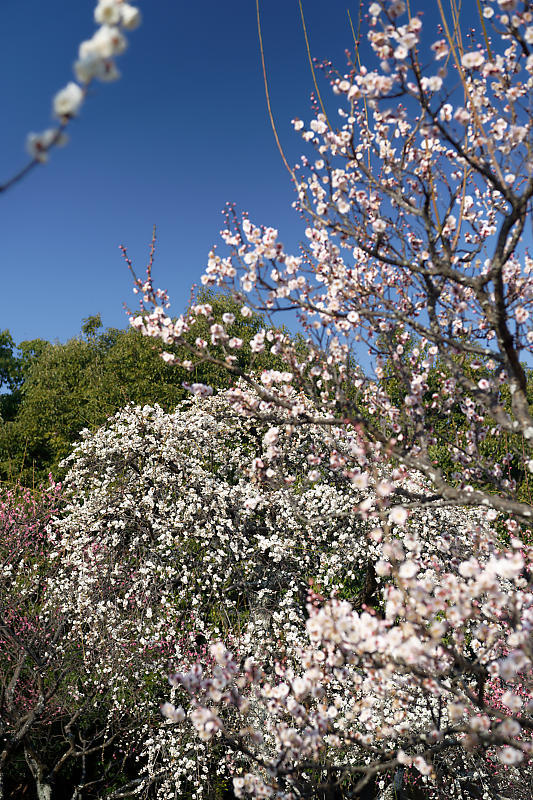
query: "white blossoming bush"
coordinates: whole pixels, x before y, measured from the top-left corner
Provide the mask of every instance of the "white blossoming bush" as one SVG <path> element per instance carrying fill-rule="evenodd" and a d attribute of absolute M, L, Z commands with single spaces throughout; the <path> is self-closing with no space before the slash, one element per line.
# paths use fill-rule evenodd
<path fill-rule="evenodd" d="M 365 537 L 366 525 L 350 513 L 362 493 L 330 469 L 317 481 L 308 480 L 309 461 L 331 444 L 331 433 L 316 426 L 304 431 L 281 425 L 274 429 L 233 413 L 225 394 L 192 401 L 170 415 L 155 407 L 127 407 L 96 433 L 87 433 L 67 461 L 66 509 L 53 527 L 56 557 L 60 560 L 59 576 L 50 585 L 50 595 L 71 621 L 70 635 L 82 650 L 87 675 L 81 685 L 79 703 L 93 696 L 95 713 L 108 714 L 110 721 L 123 720 L 119 741 L 121 751 L 133 750 L 138 758 L 139 786 L 160 783 L 160 796 L 194 787 L 196 792 L 210 793 L 216 770 L 210 766 L 210 780 L 202 771 L 209 762 L 207 745 L 167 724 L 158 711 L 168 671 L 193 669 L 198 657 L 209 657 L 209 644 L 223 637 L 238 650 L 253 652 L 267 670 L 272 670 L 282 644 L 289 660 L 295 657 L 304 632 L 306 593 L 311 584 L 317 591 L 341 593 L 357 605 L 373 598 L 376 578 L 369 568 L 375 546 Z M 166 714 L 179 720 L 183 713 L 165 705 Z M 282 461 L 285 477 L 281 482 L 276 478 Z M 226 766 L 222 760 L 217 771 L 225 775 Z"/>
<path fill-rule="evenodd" d="M 325 759 L 333 759 L 330 775 L 353 782 L 415 769 L 427 782 L 447 770 L 448 751 L 466 767 L 456 752 L 466 752 L 484 782 L 492 780 L 483 759 L 469 753 L 485 746 L 490 756 L 519 766 L 529 755 L 527 694 L 531 664 L 527 640 L 532 615 L 524 576 L 531 553 L 517 537 L 509 554 L 499 550 L 489 526 L 491 514 L 446 507 L 426 512 L 421 501 L 428 489 L 421 477 L 409 478 L 399 468 L 384 476 L 365 468 L 359 433 L 317 424 L 295 428 L 289 414 L 277 414 L 276 425 L 234 412 L 230 400 L 238 389 L 214 396 L 194 399 L 169 415 L 157 407 L 127 407 L 96 433 L 87 433 L 68 460 L 66 513 L 52 527 L 60 568 L 50 587 L 50 598 L 71 621 L 70 634 L 82 650 L 86 676 L 79 684 L 79 703 L 92 699 L 93 713 L 106 716 L 117 731 L 117 751 L 134 753 L 138 766 L 137 787 L 149 787 L 160 798 L 189 792 L 214 797 L 232 774 L 235 792 L 291 797 L 317 789 Z M 358 453 L 363 467 L 348 480 L 341 465 L 348 455 Z M 407 515 L 400 504 L 403 491 L 420 497 L 420 507 Z M 172 695 L 164 697 L 164 673 L 172 672 Z M 299 397 L 302 407 L 313 413 L 309 402 Z"/>

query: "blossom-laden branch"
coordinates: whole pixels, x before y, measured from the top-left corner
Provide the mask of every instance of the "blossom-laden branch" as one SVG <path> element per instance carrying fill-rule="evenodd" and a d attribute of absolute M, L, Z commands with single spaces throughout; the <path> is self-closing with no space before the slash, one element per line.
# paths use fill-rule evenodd
<path fill-rule="evenodd" d="M 124 0 L 98 0 L 94 13 L 95 22 L 100 26 L 90 39 L 82 42 L 79 47 L 78 58 L 74 64 L 74 71 L 77 82 L 71 81 L 54 96 L 52 108 L 54 117 L 58 118 L 59 124 L 40 133 L 29 133 L 26 144 L 31 161 L 0 186 L 0 193 L 4 192 L 17 183 L 38 165 L 46 162 L 52 147 L 66 145 L 67 139 L 65 131 L 71 121 L 79 112 L 86 97 L 89 86 L 96 79 L 105 82 L 115 81 L 121 76 L 113 60 L 126 50 L 128 42 L 123 32 L 138 28 L 141 21 L 141 15 L 138 9 Z"/>
<path fill-rule="evenodd" d="M 231 751 L 242 755 L 247 773 L 233 776 L 236 796 L 272 797 L 289 800 L 299 797 L 303 786 L 348 784 L 356 794 L 374 777 L 409 767 L 423 776 L 427 798 L 452 794 L 466 762 L 474 763 L 479 783 L 490 784 L 489 798 L 497 797 L 506 785 L 505 768 L 494 768 L 493 759 L 513 767 L 512 785 L 515 797 L 527 797 L 533 749 L 532 648 L 533 599 L 531 573 L 533 550 L 515 542 L 515 548 L 487 557 L 473 556 L 448 570 L 453 561 L 425 559 L 420 548 L 421 540 L 410 531 L 396 539 L 383 538 L 377 571 L 394 579 L 383 589 L 384 615 L 355 610 L 347 601 L 332 600 L 322 605 L 322 598 L 311 595 L 306 626 L 310 643 L 299 648 L 299 665 L 282 648 L 273 671 L 252 658 L 239 661 L 219 641 L 210 647 L 216 665 L 205 673 L 198 663 L 190 670 L 172 675 L 169 681 L 190 699 L 189 713 L 169 702 L 162 707 L 163 715 L 182 728 L 186 719 L 203 741 L 223 739 Z"/>

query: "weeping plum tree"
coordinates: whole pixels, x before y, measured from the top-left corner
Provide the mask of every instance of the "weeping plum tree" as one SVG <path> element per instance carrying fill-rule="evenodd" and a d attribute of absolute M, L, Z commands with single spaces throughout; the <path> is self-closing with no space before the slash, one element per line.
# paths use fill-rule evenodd
<path fill-rule="evenodd" d="M 231 653 L 219 642 L 212 645 L 214 669 L 178 672 L 172 682 L 190 701 L 188 720 L 204 740 L 224 741 L 233 761 L 235 794 L 292 798 L 347 792 L 352 797 L 372 785 L 398 789 L 417 777 L 426 797 L 526 797 L 531 794 L 532 664 L 531 505 L 518 495 L 516 481 L 506 469 L 511 452 L 483 447 L 487 437 L 520 440 L 521 475 L 533 471 L 533 421 L 527 395 L 526 371 L 533 348 L 533 260 L 527 250 L 533 193 L 531 95 L 533 83 L 533 6 L 520 0 L 480 0 L 475 31 L 462 30 L 457 4 L 437 2 L 440 18 L 437 31 L 422 17 L 422 3 L 371 2 L 366 18 L 368 49 L 357 52 L 343 75 L 331 72 L 331 88 L 341 106 L 335 119 L 323 106 L 308 123 L 296 118 L 294 126 L 310 150 L 293 173 L 299 209 L 306 218 L 306 243 L 296 256 L 285 251 L 275 228 L 258 225 L 229 208 L 223 238 L 227 252 L 211 251 L 203 283 L 232 290 L 244 317 L 255 309 L 267 314 L 293 310 L 305 334 L 305 346 L 297 347 L 284 332 L 261 330 L 249 344 L 253 354 L 269 349 L 284 361 L 284 370 L 242 370 L 236 360 L 242 343 L 213 318 L 208 304 L 198 304 L 177 321 L 169 316 L 166 292 L 154 288 L 151 271 L 135 283 L 142 296 L 140 313 L 130 321 L 136 328 L 169 344 L 182 343 L 201 317 L 211 322 L 209 339 L 198 337 L 185 365 L 215 360 L 244 381 L 230 396 L 237 412 L 265 420 L 274 457 L 280 431 L 318 424 L 335 432 L 328 451 L 313 456 L 308 480 L 319 480 L 324 463 L 357 486 L 374 480 L 375 495 L 355 504 L 351 513 L 371 520 L 370 540 L 379 550 L 375 572 L 383 578 L 381 609 L 358 610 L 346 600 L 309 594 L 306 644 L 302 639 L 296 666 L 281 641 L 274 678 L 253 661 Z M 431 517 L 450 505 L 471 509 L 485 521 L 462 554 L 453 554 L 446 539 L 431 530 Z M 461 428 L 443 443 L 436 438 L 459 408 L 463 416 Z M 427 530 L 418 533 L 412 521 L 421 508 L 429 511 Z M 435 445 L 444 445 L 448 466 L 445 472 L 435 460 Z M 283 480 L 283 470 L 270 465 L 260 479 Z M 210 387 L 191 383 L 191 391 L 206 395 Z M 181 725 L 185 712 L 165 711 Z"/>

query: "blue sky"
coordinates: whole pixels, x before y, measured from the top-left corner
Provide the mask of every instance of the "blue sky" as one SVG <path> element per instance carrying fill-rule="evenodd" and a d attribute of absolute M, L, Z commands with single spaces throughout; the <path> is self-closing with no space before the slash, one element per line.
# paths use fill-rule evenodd
<path fill-rule="evenodd" d="M 156 283 L 169 290 L 176 314 L 187 305 L 191 284 L 199 281 L 211 245 L 218 242 L 222 208 L 228 200 L 249 211 L 254 220 L 279 227 L 282 241 L 296 248 L 302 236 L 301 222 L 291 207 L 293 196 L 289 179 L 278 154 L 267 117 L 260 62 L 254 0 L 179 2 L 175 0 L 140 0 L 144 24 L 129 35 L 130 47 L 118 62 L 123 78 L 115 84 L 97 84 L 70 130 L 70 144 L 2 197 L 1 234 L 2 291 L 0 297 L 0 329 L 9 328 L 16 341 L 38 337 L 63 341 L 79 332 L 82 318 L 100 311 L 105 325 L 126 326 L 122 303 L 135 304 L 131 283 L 117 246 L 126 244 L 140 272 L 144 267 L 153 224 L 158 224 Z M 25 163 L 25 135 L 50 126 L 52 96 L 72 78 L 71 66 L 79 43 L 94 33 L 93 0 L 3 0 L 1 11 L 0 88 L 4 122 L 0 130 L 0 182 Z M 312 87 L 297 0 L 262 0 L 263 32 L 274 110 L 290 161 L 297 161 L 303 145 L 289 123 L 294 116 L 309 118 L 309 97 Z M 356 17 L 358 4 L 350 0 L 330 0 L 327 7 L 315 0 L 304 2 L 313 55 L 344 65 L 344 50 L 352 44 L 346 8 Z"/>

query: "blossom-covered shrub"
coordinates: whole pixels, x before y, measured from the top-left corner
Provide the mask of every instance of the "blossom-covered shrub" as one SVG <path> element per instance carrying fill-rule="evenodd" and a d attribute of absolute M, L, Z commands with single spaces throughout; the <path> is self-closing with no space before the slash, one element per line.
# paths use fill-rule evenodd
<path fill-rule="evenodd" d="M 68 460 L 65 490 L 68 499 L 62 516 L 51 528 L 60 567 L 51 592 L 70 622 L 70 635 L 82 648 L 87 673 L 78 702 L 94 695 L 94 708 L 130 721 L 117 741 L 122 751 L 135 746 L 139 775 L 147 785 L 161 777 L 161 796 L 193 784 L 198 792 L 211 792 L 208 779 L 198 781 L 198 773 L 208 761 L 206 745 L 169 727 L 159 713 L 159 702 L 165 700 L 164 676 L 170 669 L 190 669 L 199 657 L 209 657 L 209 643 L 222 637 L 256 653 L 266 665 L 274 663 L 282 641 L 291 658 L 303 636 L 306 595 L 309 585 L 348 596 L 357 605 L 372 600 L 374 585 L 368 586 L 371 544 L 365 539 L 365 524 L 351 516 L 351 509 L 360 492 L 331 470 L 325 470 L 323 481 L 309 481 L 309 466 L 332 436 L 318 427 L 302 430 L 285 426 L 277 431 L 233 413 L 225 395 L 193 400 L 169 415 L 157 407 L 127 407 L 96 433 L 87 432 Z M 277 480 L 279 462 L 284 462 L 284 480 Z"/>

